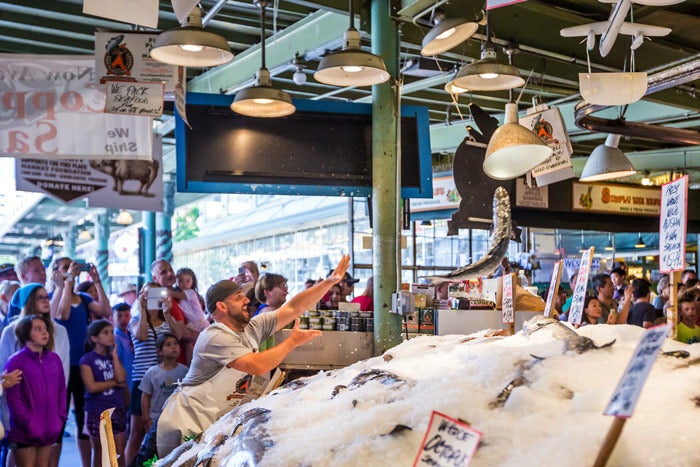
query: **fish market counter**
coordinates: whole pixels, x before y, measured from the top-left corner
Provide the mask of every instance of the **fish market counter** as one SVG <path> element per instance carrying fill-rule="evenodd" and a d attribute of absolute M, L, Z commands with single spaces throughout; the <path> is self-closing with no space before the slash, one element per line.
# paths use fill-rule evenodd
<path fill-rule="evenodd" d="M 507 329 L 509 325 L 501 323 L 501 310 L 467 310 L 445 309 L 437 309 L 435 313 L 435 335 L 468 334 L 480 331 L 486 329 Z M 537 315 L 541 315 L 543 312 L 527 311 L 515 311 L 515 331 L 521 330 L 524 322 Z"/>
<path fill-rule="evenodd" d="M 328 370 L 345 367 L 373 356 L 373 346 L 374 338 L 372 332 L 332 331 L 323 331 L 322 335 L 303 345 L 296 347 L 285 359 L 280 366 L 281 369 L 306 370 Z M 287 329 L 282 329 L 275 334 L 275 339 L 278 343 L 290 336 L 291 331 Z"/>

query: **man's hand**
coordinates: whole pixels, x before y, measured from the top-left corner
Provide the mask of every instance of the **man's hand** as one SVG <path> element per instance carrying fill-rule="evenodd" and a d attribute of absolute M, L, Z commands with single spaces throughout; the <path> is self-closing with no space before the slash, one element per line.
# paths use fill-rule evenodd
<path fill-rule="evenodd" d="M 300 320 L 299 318 L 296 318 L 289 338 L 295 347 L 309 342 L 315 338 L 322 335 L 322 332 L 319 330 L 308 330 L 299 328 Z"/>
<path fill-rule="evenodd" d="M 338 265 L 333 272 L 328 278 L 333 278 L 336 283 L 340 281 L 344 278 L 344 275 L 348 268 L 350 263 L 350 255 L 343 255 Z"/>

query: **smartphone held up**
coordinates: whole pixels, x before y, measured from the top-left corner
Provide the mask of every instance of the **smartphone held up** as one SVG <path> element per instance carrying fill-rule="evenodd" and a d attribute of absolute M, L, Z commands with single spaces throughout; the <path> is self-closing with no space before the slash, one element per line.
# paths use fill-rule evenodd
<path fill-rule="evenodd" d="M 163 305 L 164 301 L 167 297 L 167 288 L 161 287 L 149 287 L 147 291 L 147 308 L 152 310 L 157 309 L 162 309 L 165 307 Z"/>

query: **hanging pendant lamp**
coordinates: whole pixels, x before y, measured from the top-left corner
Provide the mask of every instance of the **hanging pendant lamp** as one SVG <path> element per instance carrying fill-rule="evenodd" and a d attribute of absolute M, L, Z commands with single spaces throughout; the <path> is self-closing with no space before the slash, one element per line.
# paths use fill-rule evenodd
<path fill-rule="evenodd" d="M 265 11 L 267 4 L 267 0 L 258 0 L 254 2 L 260 7 L 261 13 L 261 67 L 256 74 L 255 84 L 248 88 L 243 89 L 237 93 L 230 107 L 234 112 L 251 117 L 273 118 L 291 115 L 296 110 L 289 95 L 284 91 L 272 87 L 269 70 L 265 66 Z"/>
<path fill-rule="evenodd" d="M 518 123 L 518 106 L 513 102 L 506 104 L 504 124 L 498 127 L 493 134 L 487 147 L 483 168 L 484 172 L 491 178 L 501 180 L 512 179 L 525 174 L 546 160 L 553 152 L 552 148 L 545 144 L 540 138 L 523 126 Z"/>
<path fill-rule="evenodd" d="M 453 88 L 462 89 L 470 91 L 492 91 L 507 90 L 519 87 L 526 83 L 515 66 L 498 62 L 495 48 L 493 44 L 487 41 L 482 44 L 481 59 L 464 66 L 459 70 L 455 77 L 449 84 Z"/>
<path fill-rule="evenodd" d="M 151 57 L 160 62 L 176 66 L 195 67 L 208 67 L 220 65 L 231 61 L 234 56 L 225 38 L 217 34 L 205 30 L 202 26 L 201 9 L 196 6 L 181 24 L 181 27 L 165 31 L 159 34 L 150 53 Z"/>
<path fill-rule="evenodd" d="M 360 34 L 354 27 L 354 10 L 352 0 L 349 1 L 350 28 L 343 35 L 343 46 L 341 51 L 329 53 L 321 59 L 313 78 L 322 83 L 337 86 L 368 86 L 382 83 L 388 80 L 390 76 L 382 59 L 377 55 L 361 50 Z"/>
<path fill-rule="evenodd" d="M 636 170 L 630 161 L 626 156 L 618 147 L 620 135 L 609 134 L 606 139 L 605 143 L 600 145 L 595 148 L 586 162 L 579 181 L 584 182 L 591 182 L 623 177 L 635 174 Z"/>
<path fill-rule="evenodd" d="M 434 26 L 426 35 L 422 42 L 421 54 L 424 56 L 432 56 L 450 50 L 468 39 L 475 33 L 479 25 L 475 22 L 469 22 L 463 18 L 446 18 L 445 14 L 439 10 L 435 10 L 433 21 Z"/>

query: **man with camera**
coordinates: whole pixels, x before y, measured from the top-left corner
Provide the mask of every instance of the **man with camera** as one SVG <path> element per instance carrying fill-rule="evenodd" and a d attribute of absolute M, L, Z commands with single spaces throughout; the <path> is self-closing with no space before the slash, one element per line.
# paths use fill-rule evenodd
<path fill-rule="evenodd" d="M 170 396 L 164 405 L 158 425 L 157 441 L 159 456 L 163 458 L 182 442 L 183 437 L 199 434 L 208 428 L 220 417 L 252 396 L 255 388 L 264 388 L 254 379 L 276 368 L 296 346 L 302 345 L 321 335 L 321 331 L 300 329 L 298 317 L 318 302 L 343 276 L 349 265 L 349 256 L 344 255 L 331 275 L 324 280 L 296 295 L 273 312 L 260 314 L 252 318 L 247 308 L 248 301 L 239 284 L 229 280 L 219 281 L 209 288 L 205 297 L 208 310 L 216 322 L 202 332 L 196 344 L 193 362 L 179 388 Z M 269 349 L 258 351 L 260 343 L 291 322 L 297 320 L 288 338 Z"/>

